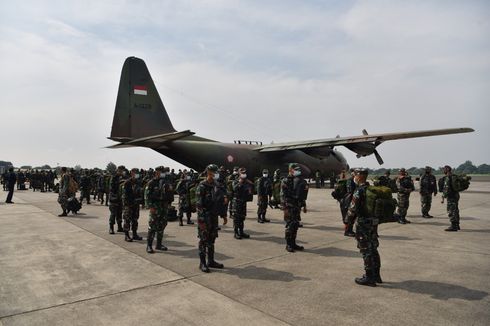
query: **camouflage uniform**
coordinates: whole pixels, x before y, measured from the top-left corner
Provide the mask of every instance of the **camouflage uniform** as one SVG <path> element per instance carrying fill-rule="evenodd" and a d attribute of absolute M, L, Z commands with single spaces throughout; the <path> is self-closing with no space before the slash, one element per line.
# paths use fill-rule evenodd
<path fill-rule="evenodd" d="M 248 234 L 244 232 L 244 220 L 245 222 L 247 207 L 246 209 L 247 199 L 250 195 L 252 190 L 250 185 L 247 179 L 242 179 L 241 183 L 239 178 L 232 182 L 233 184 L 232 214 L 234 229 L 234 237 L 237 239 L 245 238 L 249 238 Z"/>
<path fill-rule="evenodd" d="M 59 192 L 58 203 L 60 204 L 63 211 L 59 216 L 65 216 L 67 215 L 68 205 L 68 198 L 72 197 L 74 194 L 70 193 L 69 185 L 71 176 L 66 172 L 62 174 L 59 185 Z"/>
<path fill-rule="evenodd" d="M 157 241 L 156 250 L 168 250 L 162 243 L 164 230 L 167 225 L 167 211 L 168 207 L 165 198 L 165 184 L 163 178 L 158 179 L 154 177 L 147 185 L 145 191 L 145 204 L 149 211 L 148 244 L 147 250 L 149 253 L 153 252 L 151 247 L 155 234 L 157 235 Z"/>
<path fill-rule="evenodd" d="M 91 181 L 88 174 L 88 171 L 85 171 L 80 180 L 80 194 L 81 192 L 80 199 L 80 203 L 82 203 L 84 198 L 85 199 L 86 199 L 87 204 L 90 204 L 90 195 Z"/>
<path fill-rule="evenodd" d="M 122 213 L 124 222 L 123 228 L 125 233 L 125 240 L 129 242 L 133 240 L 142 240 L 142 238 L 137 235 L 139 215 L 140 211 L 139 207 L 141 198 L 139 198 L 139 192 L 140 190 L 137 183 L 135 179 L 131 178 L 123 182 L 122 191 L 122 201 L 123 209 Z M 132 230 L 133 238 L 129 237 L 129 231 Z"/>
<path fill-rule="evenodd" d="M 179 200 L 178 204 L 179 210 L 178 215 L 179 221 L 179 225 L 183 227 L 183 216 L 185 212 L 187 219 L 187 224 L 195 224 L 191 220 L 192 209 L 191 202 L 190 189 L 194 183 L 190 180 L 186 179 L 188 175 L 183 175 L 183 178 L 179 182 L 176 187 L 176 191 L 179 196 Z"/>
<path fill-rule="evenodd" d="M 270 222 L 270 220 L 266 219 L 267 208 L 269 203 L 269 199 L 272 195 L 272 181 L 268 175 L 268 170 L 263 170 L 264 175 L 257 180 L 257 199 L 258 211 L 257 209 L 258 221 L 259 223 Z"/>
<path fill-rule="evenodd" d="M 350 222 L 347 216 L 348 210 L 350 206 L 354 192 L 356 188 L 356 185 L 352 177 L 346 180 L 346 193 L 344 197 L 340 201 L 340 208 L 344 225 L 344 236 L 354 236 L 353 228 L 354 224 L 353 222 Z"/>
<path fill-rule="evenodd" d="M 365 182 L 359 185 L 354 192 L 348 212 L 348 219 L 352 224 L 356 219 L 356 234 L 357 246 L 361 253 L 364 261 L 365 274 L 363 278 L 356 278 L 356 283 L 363 285 L 376 286 L 376 282 L 381 283 L 380 272 L 381 263 L 379 254 L 377 249 L 379 245 L 378 236 L 378 220 L 374 218 L 369 217 L 367 213 L 366 202 L 366 189 L 369 184 Z M 367 173 L 367 171 L 363 172 L 360 173 Z"/>
<path fill-rule="evenodd" d="M 116 174 L 111 177 L 110 181 L 109 206 L 110 213 L 109 222 L 110 229 L 109 233 L 114 235 L 114 224 L 117 222 L 118 227 L 117 232 L 123 232 L 122 223 L 122 203 L 120 195 L 120 185 L 122 177 L 118 174 Z"/>
<path fill-rule="evenodd" d="M 397 210 L 396 214 L 401 224 L 410 223 L 406 218 L 407 213 L 409 206 L 409 202 L 410 194 L 414 189 L 414 185 L 412 180 L 409 176 L 405 175 L 400 175 L 396 181 L 396 185 L 398 190 L 397 197 Z"/>
<path fill-rule="evenodd" d="M 198 216 L 198 220 L 197 227 L 199 242 L 198 246 L 199 250 L 200 264 L 200 269 L 204 272 L 210 272 L 208 267 L 217 268 L 223 268 L 223 265 L 218 263 L 214 260 L 215 246 L 215 241 L 218 236 L 218 212 L 223 204 L 220 200 L 220 186 L 214 180 L 211 182 L 207 179 L 199 183 L 196 190 L 196 205 Z M 211 172 L 216 172 L 218 167 L 212 164 L 208 166 L 207 170 Z M 208 261 L 206 264 L 206 251 L 208 257 Z"/>
<path fill-rule="evenodd" d="M 303 247 L 296 244 L 297 233 L 301 218 L 300 216 L 301 212 L 301 207 L 305 206 L 305 203 L 307 191 L 307 185 L 305 180 L 299 176 L 295 176 L 290 173 L 287 177 L 282 180 L 281 187 L 281 199 L 284 215 L 284 219 L 286 223 L 285 238 L 287 244 L 286 249 L 287 251 L 292 252 L 295 250 L 303 250 Z M 298 166 L 291 163 L 290 170 L 300 171 Z"/>
<path fill-rule="evenodd" d="M 460 196 L 459 192 L 455 191 L 452 186 L 452 174 L 449 174 L 444 177 L 443 186 L 443 198 L 445 198 L 447 202 L 447 212 L 452 226 L 445 230 L 447 231 L 456 231 L 460 230 L 459 202 Z"/>
<path fill-rule="evenodd" d="M 432 199 L 432 195 L 437 195 L 437 187 L 436 180 L 435 176 L 431 174 L 429 169 L 426 168 L 426 173 L 423 174 L 420 179 L 420 190 L 419 188 L 421 203 L 421 210 L 422 216 L 426 218 L 430 218 L 429 212 L 431 208 Z"/>

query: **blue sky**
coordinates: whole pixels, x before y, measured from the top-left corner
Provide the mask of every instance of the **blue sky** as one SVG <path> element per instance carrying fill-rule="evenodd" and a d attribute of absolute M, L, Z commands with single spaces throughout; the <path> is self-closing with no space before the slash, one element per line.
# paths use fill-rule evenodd
<path fill-rule="evenodd" d="M 490 3 L 486 1 L 376 1 L 36 1 L 0 2 L 0 85 L 3 91 L 0 100 L 0 113 L 3 120 L 0 137 L 10 140 L 2 146 L 0 159 L 13 161 L 15 165 L 34 164 L 104 166 L 109 160 L 131 166 L 179 165 L 147 149 L 108 150 L 101 148 L 112 143 L 108 140 L 121 68 L 125 58 L 134 55 L 145 60 L 175 127 L 180 130 L 190 129 L 202 136 L 228 142 L 238 139 L 249 139 L 275 142 L 312 139 L 359 134 L 363 127 L 372 133 L 454 127 L 474 127 L 477 133 L 391 142 L 382 145 L 379 149 L 388 167 L 457 164 L 469 159 L 478 164 L 490 162 L 487 142 L 490 137 Z M 340 147 L 352 166 L 378 166 L 374 157 L 356 159 L 354 154 Z"/>

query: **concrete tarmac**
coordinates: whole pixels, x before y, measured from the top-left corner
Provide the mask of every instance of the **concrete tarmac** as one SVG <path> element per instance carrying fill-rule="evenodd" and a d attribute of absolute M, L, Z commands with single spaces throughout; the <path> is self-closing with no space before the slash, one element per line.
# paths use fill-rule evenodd
<path fill-rule="evenodd" d="M 145 251 L 147 241 L 125 242 L 123 234 L 108 235 L 108 208 L 97 203 L 84 205 L 79 215 L 60 218 L 56 194 L 27 191 L 15 191 L 13 205 L 0 203 L 0 326 L 23 325 L 360 325 L 490 325 L 490 182 L 474 182 L 474 191 L 462 192 L 460 204 L 462 231 L 452 233 L 443 231 L 449 224 L 439 195 L 433 199 L 432 219 L 420 218 L 420 199 L 418 193 L 412 193 L 408 217 L 413 223 L 405 225 L 390 223 L 379 226 L 383 284 L 375 288 L 358 286 L 352 281 L 363 274 L 363 264 L 354 239 L 344 237 L 338 206 L 330 195 L 331 189 L 311 189 L 308 202 L 309 213 L 303 215 L 304 227 L 299 230 L 298 243 L 306 247 L 304 252 L 289 253 L 285 251 L 282 211 L 269 209 L 268 216 L 273 222 L 266 224 L 256 223 L 256 203 L 248 203 L 248 217 L 245 224 L 252 239 L 234 240 L 231 223 L 223 227 L 216 244 L 216 259 L 225 264 L 225 269 L 206 274 L 198 270 L 197 234 L 195 225 L 179 227 L 177 222 L 170 222 L 165 232 L 164 243 L 170 250 L 149 255 Z M 146 240 L 148 210 L 141 210 L 140 233 Z"/>

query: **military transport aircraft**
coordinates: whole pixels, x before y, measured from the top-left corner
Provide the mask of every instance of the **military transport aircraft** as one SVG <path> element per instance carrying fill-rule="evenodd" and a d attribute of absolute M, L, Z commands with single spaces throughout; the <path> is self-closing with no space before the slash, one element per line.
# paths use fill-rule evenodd
<path fill-rule="evenodd" d="M 326 176 L 339 173 L 344 169 L 348 169 L 348 165 L 343 155 L 333 147 L 341 145 L 356 153 L 358 157 L 374 154 L 380 164 L 384 163 L 376 148 L 382 143 L 389 140 L 471 132 L 475 130 L 468 128 L 459 128 L 393 133 L 369 134 L 363 129 L 363 136 L 341 137 L 304 141 L 269 144 L 253 141 L 236 141 L 232 143 L 224 143 L 196 136 L 191 130 L 175 131 L 144 61 L 135 57 L 128 57 L 123 64 L 111 133 L 108 139 L 119 142 L 108 148 L 119 148 L 137 146 L 150 148 L 196 171 L 203 171 L 210 162 L 231 170 L 234 166 L 245 166 L 250 177 L 260 175 L 263 168 L 267 168 L 271 172 L 278 168 L 285 172 L 288 163 L 293 162 L 300 164 L 306 177 L 318 170 Z"/>

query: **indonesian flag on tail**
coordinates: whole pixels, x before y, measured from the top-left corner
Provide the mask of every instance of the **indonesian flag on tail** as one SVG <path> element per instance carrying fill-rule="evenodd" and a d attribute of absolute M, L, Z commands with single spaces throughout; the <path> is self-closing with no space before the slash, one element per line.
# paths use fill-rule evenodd
<path fill-rule="evenodd" d="M 134 88 L 134 94 L 137 95 L 142 95 L 146 96 L 147 94 L 147 87 L 142 85 L 135 85 Z"/>

